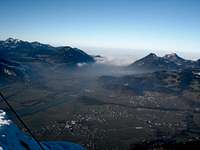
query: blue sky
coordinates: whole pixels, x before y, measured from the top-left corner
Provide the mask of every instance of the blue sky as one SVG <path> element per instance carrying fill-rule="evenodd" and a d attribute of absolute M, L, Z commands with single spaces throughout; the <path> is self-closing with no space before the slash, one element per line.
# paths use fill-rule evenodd
<path fill-rule="evenodd" d="M 142 55 L 142 52 L 155 52 L 161 55 L 165 53 L 177 52 L 184 56 L 191 58 L 200 58 L 200 0 L 0 0 L 0 39 L 5 39 L 8 37 L 13 37 L 25 40 L 35 41 L 35 40 L 56 45 L 69 45 L 86 49 L 93 53 L 99 52 L 100 53 L 118 54 L 120 55 L 125 54 L 129 55 L 129 53 L 133 55 L 137 52 L 137 54 Z"/>

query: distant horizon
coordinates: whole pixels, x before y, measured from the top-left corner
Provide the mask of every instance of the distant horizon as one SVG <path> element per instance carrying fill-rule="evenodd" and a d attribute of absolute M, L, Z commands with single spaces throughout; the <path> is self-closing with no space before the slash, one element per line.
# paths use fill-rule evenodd
<path fill-rule="evenodd" d="M 189 51 L 184 51 L 180 49 L 159 49 L 147 48 L 143 48 L 125 47 L 126 48 L 118 47 L 113 47 L 107 48 L 102 46 L 96 47 L 98 46 L 87 46 L 83 45 L 83 46 L 77 43 L 77 44 L 70 43 L 62 41 L 58 42 L 53 42 L 44 40 L 30 39 L 22 39 L 15 36 L 16 37 L 9 36 L 2 38 L 0 35 L 0 40 L 2 40 L 4 41 L 9 38 L 18 39 L 23 41 L 34 42 L 39 42 L 44 44 L 48 44 L 56 47 L 57 46 L 70 46 L 72 47 L 81 49 L 91 54 L 92 55 L 102 55 L 107 54 L 112 56 L 112 55 L 120 57 L 120 54 L 123 58 L 125 54 L 126 55 L 129 55 L 127 56 L 133 55 L 135 59 L 134 61 L 149 54 L 150 53 L 154 53 L 157 55 L 162 57 L 163 56 L 167 54 L 175 53 L 179 55 L 181 57 L 186 58 L 184 59 L 196 60 L 200 59 L 200 51 L 193 51 L 192 49 Z M 136 52 L 138 53 L 135 53 Z"/>
<path fill-rule="evenodd" d="M 91 55 L 100 55 L 106 58 L 108 62 L 108 63 L 118 65 L 127 65 L 132 63 L 146 56 L 151 53 L 155 53 L 157 56 L 162 57 L 168 54 L 176 53 L 179 56 L 185 59 L 191 60 L 195 60 L 193 61 L 200 59 L 200 53 L 198 54 L 184 53 L 180 51 L 159 50 L 143 49 L 134 49 L 112 48 L 108 49 L 95 47 L 87 47 L 81 46 L 79 47 L 74 45 L 70 45 L 66 43 L 60 44 L 54 44 L 46 42 L 42 42 L 37 40 L 30 40 L 22 39 L 15 37 L 9 37 L 5 38 L 0 38 L 0 41 L 4 41 L 10 38 L 24 41 L 31 42 L 38 42 L 44 44 L 49 44 L 49 45 L 57 47 L 62 46 L 69 46 L 74 48 L 78 48 L 82 50 Z"/>

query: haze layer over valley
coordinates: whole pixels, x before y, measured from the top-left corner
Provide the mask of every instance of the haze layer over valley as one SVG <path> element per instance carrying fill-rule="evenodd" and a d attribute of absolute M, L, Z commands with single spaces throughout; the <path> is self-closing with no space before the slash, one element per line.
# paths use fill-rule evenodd
<path fill-rule="evenodd" d="M 143 58 L 124 66 L 106 64 L 105 58 L 97 54 L 91 55 L 80 49 L 67 46 L 55 47 L 50 45 L 37 42 L 30 42 L 18 40 L 10 38 L 4 41 L 0 41 L 0 84 L 1 90 L 12 105 L 17 111 L 33 132 L 40 140 L 64 140 L 78 143 L 90 150 L 108 150 L 112 149 L 119 150 L 124 150 L 136 148 L 141 144 L 148 147 L 148 143 L 159 141 L 160 146 L 165 147 L 166 142 L 173 147 L 174 143 L 183 144 L 189 141 L 195 142 L 199 140 L 200 136 L 200 103 L 199 99 L 200 85 L 200 60 L 187 60 L 175 54 L 168 54 L 162 57 L 152 53 Z M 1 102 L 1 107 L 11 114 L 5 104 Z M 20 125 L 13 116 L 16 124 Z"/>

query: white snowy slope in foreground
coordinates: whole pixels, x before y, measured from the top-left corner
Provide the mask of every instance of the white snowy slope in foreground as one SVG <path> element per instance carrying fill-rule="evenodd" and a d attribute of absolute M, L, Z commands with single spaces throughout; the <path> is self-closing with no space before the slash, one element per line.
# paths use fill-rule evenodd
<path fill-rule="evenodd" d="M 26 135 L 10 120 L 7 118 L 6 113 L 2 110 L 0 110 L 0 150 L 40 150 L 40 148 L 36 142 L 30 137 Z M 42 142 L 42 144 L 45 150 L 86 150 L 80 146 L 79 145 L 68 142 Z"/>

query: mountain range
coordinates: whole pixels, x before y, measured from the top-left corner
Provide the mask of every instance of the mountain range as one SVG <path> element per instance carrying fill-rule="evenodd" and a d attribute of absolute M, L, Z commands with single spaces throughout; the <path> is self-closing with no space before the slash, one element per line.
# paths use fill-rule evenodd
<path fill-rule="evenodd" d="M 20 79 L 29 78 L 31 75 L 32 67 L 29 63 L 34 63 L 47 64 L 54 67 L 57 66 L 64 66 L 64 68 L 68 68 L 73 67 L 82 66 L 82 64 L 90 64 L 95 63 L 99 55 L 95 56 L 90 55 L 81 50 L 77 48 L 73 48 L 69 46 L 65 46 L 55 47 L 47 44 L 43 44 L 38 42 L 31 42 L 19 40 L 17 39 L 9 38 L 4 41 L 0 41 L 0 68 L 1 82 L 6 81 L 12 79 Z M 150 54 L 141 59 L 140 59 L 129 65 L 125 67 L 130 70 L 146 72 L 165 71 L 170 71 L 170 70 L 174 71 L 188 69 L 200 69 L 200 59 L 196 61 L 188 60 L 182 58 L 175 53 L 170 54 L 160 57 L 153 53 Z M 35 71 L 34 75 L 37 73 Z"/>
<path fill-rule="evenodd" d="M 55 47 L 50 45 L 37 42 L 29 42 L 10 38 L 4 41 L 0 41 L 0 86 L 7 97 L 11 101 L 12 105 L 23 117 L 27 123 L 32 124 L 33 133 L 41 139 L 49 140 L 66 139 L 71 139 L 71 141 L 78 142 L 89 148 L 94 145 L 98 149 L 127 149 L 130 144 L 134 144 L 143 139 L 147 139 L 147 146 L 150 139 L 155 136 L 155 140 L 161 137 L 168 143 L 168 138 L 179 136 L 182 141 L 182 134 L 187 141 L 192 136 L 196 137 L 194 129 L 199 132 L 199 120 L 197 119 L 200 113 L 200 104 L 199 100 L 200 86 L 200 60 L 194 61 L 184 59 L 174 53 L 160 57 L 152 53 L 141 59 L 127 66 L 116 66 L 100 64 L 98 65 L 88 65 L 105 59 L 98 55 L 94 56 L 89 55 L 80 49 L 67 46 Z M 0 125 L 3 129 L 0 132 L 0 147 L 9 149 L 12 146 L 30 149 L 37 145 L 33 140 L 22 133 L 13 123 L 3 124 L 7 119 L 5 112 L 0 110 Z M 67 149 L 71 146 L 81 149 L 83 148 L 70 143 L 50 142 L 40 142 L 48 149 Z M 189 113 L 194 113 L 191 118 Z M 115 128 L 115 132 L 109 132 L 113 130 Z M 9 142 L 13 145 L 5 144 Z M 81 67 L 86 64 L 87 67 Z M 29 82 L 20 82 L 25 80 Z M 7 82 L 12 83 L 6 85 Z M 150 137 L 146 137 L 147 133 Z"/>
<path fill-rule="evenodd" d="M 38 61 L 42 62 L 51 63 L 64 63 L 68 65 L 75 65 L 78 63 L 91 63 L 95 62 L 94 58 L 83 51 L 77 48 L 73 48 L 69 46 L 55 47 L 47 44 L 43 44 L 38 42 L 29 42 L 11 38 L 8 38 L 8 39 L 4 41 L 0 41 L 0 48 L 1 58 L 5 58 L 13 61 L 22 62 Z"/>
<path fill-rule="evenodd" d="M 150 53 L 150 54 L 143 58 L 138 60 L 127 67 L 129 68 L 139 70 L 151 71 L 166 70 L 176 70 L 192 68 L 200 68 L 200 60 L 195 61 L 189 60 L 185 60 L 187 59 L 182 58 L 175 53 L 169 54 L 168 54 L 162 57 L 160 57 L 153 53 Z"/>
<path fill-rule="evenodd" d="M 11 38 L 8 38 L 8 39 L 4 41 L 0 41 L 0 74 L 1 78 L 0 79 L 0 83 L 6 83 L 10 81 L 24 80 L 28 78 L 30 78 L 30 76 L 34 76 L 38 73 L 37 72 L 33 73 L 31 73 L 33 69 L 33 63 L 46 64 L 53 67 L 62 65 L 66 68 L 76 67 L 80 65 L 81 64 L 90 64 L 95 62 L 95 58 L 92 56 L 77 48 L 73 48 L 69 46 L 67 46 L 55 47 L 47 44 L 43 44 L 38 42 L 29 42 Z"/>

